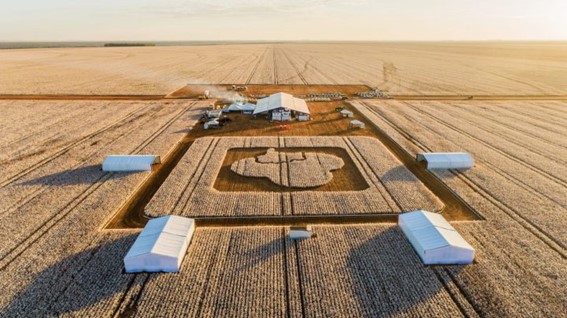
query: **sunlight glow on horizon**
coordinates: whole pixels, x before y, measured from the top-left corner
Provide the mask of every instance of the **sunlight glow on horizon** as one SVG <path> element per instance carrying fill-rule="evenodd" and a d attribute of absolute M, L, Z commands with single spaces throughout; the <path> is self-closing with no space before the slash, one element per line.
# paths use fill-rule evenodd
<path fill-rule="evenodd" d="M 252 0 L 207 1 L 187 0 L 102 0 L 94 2 L 82 0 L 24 0 L 17 2 L 6 2 L 0 12 L 0 41 L 149 41 L 282 40 L 330 40 L 375 41 L 418 40 L 567 40 L 567 1 L 559 0 L 538 1 L 530 0 L 479 0 L 434 0 L 430 1 L 410 0 L 389 1 L 355 0 L 274 0 L 270 1 Z"/>

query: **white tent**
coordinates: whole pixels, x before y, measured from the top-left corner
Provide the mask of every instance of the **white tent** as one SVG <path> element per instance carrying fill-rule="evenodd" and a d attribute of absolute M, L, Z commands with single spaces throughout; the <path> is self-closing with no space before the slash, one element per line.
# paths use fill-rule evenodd
<path fill-rule="evenodd" d="M 125 172 L 128 171 L 152 171 L 152 165 L 161 163 L 160 156 L 152 155 L 109 155 L 104 159 L 102 166 L 103 171 Z"/>
<path fill-rule="evenodd" d="M 256 107 L 257 106 L 251 103 L 247 103 L 241 106 L 241 110 L 244 112 L 253 112 L 255 109 Z"/>
<path fill-rule="evenodd" d="M 351 127 L 358 127 L 363 129 L 365 128 L 365 124 L 362 122 L 358 120 L 352 120 L 351 122 L 350 120 L 349 127 L 353 128 Z"/>
<path fill-rule="evenodd" d="M 435 264 L 469 264 L 473 262 L 475 251 L 449 223 L 439 214 L 419 210 L 414 212 L 404 213 L 399 216 L 398 224 L 422 260 L 424 264 L 428 265 Z"/>
<path fill-rule="evenodd" d="M 470 168 L 474 166 L 474 161 L 472 157 L 467 153 L 418 153 L 416 156 L 416 161 L 418 162 L 425 161 L 427 164 L 427 169 L 466 169 Z"/>
<path fill-rule="evenodd" d="M 253 114 L 257 114 L 264 113 L 282 108 L 291 110 L 305 114 L 310 114 L 310 112 L 305 101 L 302 99 L 296 98 L 289 94 L 285 93 L 276 93 L 264 98 L 258 100 L 255 108 Z"/>
<path fill-rule="evenodd" d="M 344 117 L 352 118 L 353 116 L 353 112 L 350 111 L 346 109 L 344 109 L 340 111 L 341 115 Z"/>
<path fill-rule="evenodd" d="M 153 219 L 148 222 L 128 252 L 124 259 L 125 272 L 178 272 L 195 229 L 195 223 L 193 219 L 177 216 L 170 215 Z"/>
<path fill-rule="evenodd" d="M 242 111 L 242 105 L 234 103 L 230 105 L 225 109 L 229 112 L 233 112 Z"/>
<path fill-rule="evenodd" d="M 208 129 L 212 127 L 219 127 L 220 125 L 220 123 L 216 120 L 218 119 L 214 119 L 209 121 L 204 124 L 204 129 Z"/>

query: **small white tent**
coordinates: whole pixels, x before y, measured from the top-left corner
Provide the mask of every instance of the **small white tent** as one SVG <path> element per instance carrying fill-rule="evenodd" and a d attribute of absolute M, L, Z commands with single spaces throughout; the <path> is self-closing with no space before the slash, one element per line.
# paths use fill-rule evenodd
<path fill-rule="evenodd" d="M 152 165 L 161 163 L 160 156 L 152 155 L 109 155 L 104 159 L 102 166 L 103 171 L 117 172 L 138 171 L 152 171 Z"/>
<path fill-rule="evenodd" d="M 352 120 L 351 122 L 350 120 L 349 127 L 352 128 L 358 127 L 362 129 L 366 128 L 365 127 L 365 124 L 362 122 L 358 120 Z"/>
<path fill-rule="evenodd" d="M 247 113 L 252 113 L 255 109 L 256 107 L 257 106 L 251 103 L 247 103 L 241 106 L 241 108 L 242 112 Z"/>
<path fill-rule="evenodd" d="M 466 169 L 470 168 L 474 166 L 474 161 L 472 157 L 467 153 L 418 153 L 416 156 L 416 161 L 418 162 L 425 161 L 427 165 L 427 169 Z"/>
<path fill-rule="evenodd" d="M 353 112 L 350 111 L 346 109 L 344 109 L 340 111 L 341 115 L 344 117 L 352 118 L 353 116 Z"/>
<path fill-rule="evenodd" d="M 179 270 L 195 228 L 195 224 L 193 219 L 172 215 L 153 219 L 148 222 L 128 252 L 124 259 L 125 271 L 129 273 L 134 272 L 177 272 Z"/>
<path fill-rule="evenodd" d="M 428 265 L 437 264 L 469 264 L 473 262 L 475 251 L 449 223 L 439 214 L 419 210 L 414 212 L 404 213 L 399 216 L 398 224 L 422 260 L 424 264 Z"/>
<path fill-rule="evenodd" d="M 242 111 L 242 105 L 234 103 L 230 105 L 225 109 L 229 112 L 237 112 Z"/>

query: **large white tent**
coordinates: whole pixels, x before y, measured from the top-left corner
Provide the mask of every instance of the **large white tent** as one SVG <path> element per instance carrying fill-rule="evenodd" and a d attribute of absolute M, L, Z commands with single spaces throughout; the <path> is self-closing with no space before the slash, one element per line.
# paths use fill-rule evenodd
<path fill-rule="evenodd" d="M 179 270 L 195 228 L 195 223 L 193 219 L 177 216 L 170 215 L 153 219 L 148 222 L 128 252 L 124 259 L 125 272 L 177 272 Z"/>
<path fill-rule="evenodd" d="M 253 111 L 256 107 L 256 105 L 249 103 L 242 104 L 234 103 L 225 108 L 226 113 L 227 112 L 236 112 L 249 111 L 247 112 Z"/>
<path fill-rule="evenodd" d="M 437 264 L 469 264 L 473 262 L 475 250 L 440 214 L 419 210 L 414 212 L 404 213 L 399 216 L 398 224 L 422 260 L 424 264 L 428 265 Z"/>
<path fill-rule="evenodd" d="M 292 110 L 299 113 L 304 114 L 311 114 L 306 103 L 303 99 L 296 98 L 289 94 L 280 92 L 258 100 L 255 108 L 253 114 L 259 114 L 282 109 Z"/>
<path fill-rule="evenodd" d="M 427 165 L 427 169 L 466 169 L 470 168 L 474 166 L 474 161 L 470 154 L 466 153 L 418 153 L 416 156 L 416 161 L 418 162 L 425 161 Z"/>
<path fill-rule="evenodd" d="M 160 156 L 152 155 L 109 155 L 104 159 L 102 166 L 103 171 L 117 172 L 136 171 L 152 171 L 152 165 L 161 163 L 161 159 Z"/>

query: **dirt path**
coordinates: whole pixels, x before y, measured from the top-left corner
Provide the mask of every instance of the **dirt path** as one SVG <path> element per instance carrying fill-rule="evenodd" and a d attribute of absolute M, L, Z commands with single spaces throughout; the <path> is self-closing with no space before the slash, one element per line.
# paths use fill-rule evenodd
<path fill-rule="evenodd" d="M 35 95 L 31 94 L 27 95 L 15 95 L 5 94 L 0 96 L 0 100 L 158 100 L 163 99 L 166 95 Z"/>

